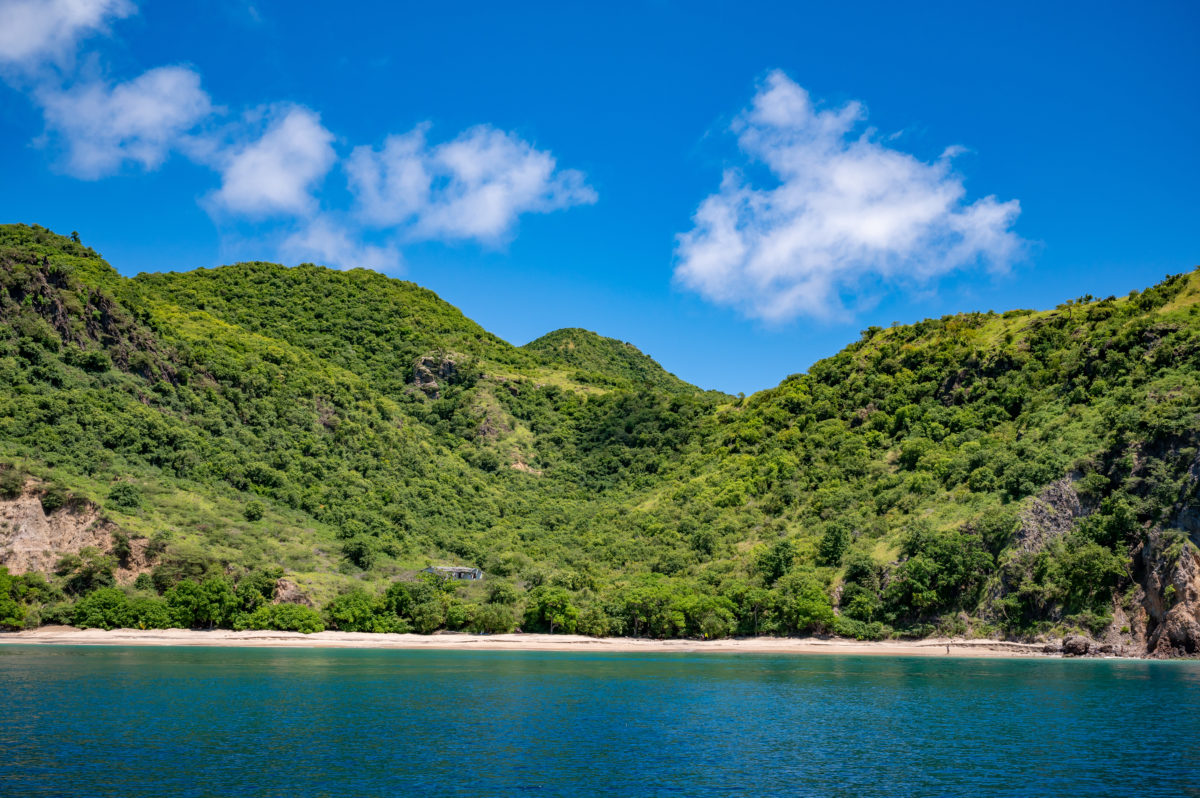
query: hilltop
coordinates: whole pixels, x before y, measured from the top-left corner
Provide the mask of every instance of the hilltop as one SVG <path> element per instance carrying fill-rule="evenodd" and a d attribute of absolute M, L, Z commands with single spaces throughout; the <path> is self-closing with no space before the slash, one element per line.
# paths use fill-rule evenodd
<path fill-rule="evenodd" d="M 578 328 L 566 328 L 551 332 L 525 345 L 522 349 L 542 355 L 549 362 L 563 364 L 574 368 L 573 378 L 577 381 L 615 387 L 622 384 L 645 386 L 668 392 L 693 392 L 699 390 L 666 371 L 661 365 L 629 343 L 602 336 L 590 331 Z"/>
<path fill-rule="evenodd" d="M 35 226 L 0 226 L 0 559 L 16 576 L 0 576 L 0 622 L 15 627 L 51 622 L 372 630 L 523 629 L 660 637 L 832 632 L 863 638 L 964 634 L 1027 639 L 1078 632 L 1116 650 L 1191 655 L 1200 643 L 1200 503 L 1200 273 L 1185 273 L 1124 297 L 1079 297 L 1050 310 L 961 314 L 863 333 L 860 340 L 771 389 L 743 399 L 691 387 L 631 345 L 578 329 L 557 330 L 520 348 L 501 340 L 428 290 L 369 271 L 254 263 L 124 278 L 86 245 Z M 413 576 L 430 564 L 479 564 L 484 582 L 458 587 Z"/>

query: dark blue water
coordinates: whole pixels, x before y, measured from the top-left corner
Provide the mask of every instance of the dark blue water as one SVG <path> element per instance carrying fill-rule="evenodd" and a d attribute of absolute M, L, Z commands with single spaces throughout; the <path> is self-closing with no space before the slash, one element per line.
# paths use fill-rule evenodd
<path fill-rule="evenodd" d="M 7 795 L 183 796 L 376 795 L 979 795 L 1200 796 L 1200 664 L 1101 661 L 1043 661 L 742 655 L 660 655 L 545 653 L 0 646 L 0 793 Z"/>

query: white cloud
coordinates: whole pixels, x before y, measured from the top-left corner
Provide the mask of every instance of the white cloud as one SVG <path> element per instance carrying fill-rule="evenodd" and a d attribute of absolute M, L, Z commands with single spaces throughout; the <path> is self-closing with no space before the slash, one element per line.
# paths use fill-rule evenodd
<path fill-rule="evenodd" d="M 817 110 L 803 88 L 778 71 L 771 73 L 749 107 L 732 125 L 743 154 L 765 165 L 774 179 L 771 188 L 753 187 L 738 170 L 725 171 L 719 190 L 702 201 L 693 218 L 694 228 L 678 237 L 676 280 L 710 300 L 766 320 L 784 320 L 798 316 L 829 317 L 846 313 L 841 297 L 869 279 L 892 283 L 926 281 L 959 269 L 976 268 L 1004 269 L 1019 255 L 1024 243 L 1010 229 L 1020 211 L 1018 201 L 999 202 L 992 195 L 967 205 L 961 177 L 952 172 L 950 159 L 961 150 L 949 147 L 937 161 L 925 162 L 873 140 L 870 132 L 854 138 L 851 131 L 866 116 L 862 105 L 853 102 L 837 109 Z"/>
<path fill-rule="evenodd" d="M 334 135 L 321 125 L 319 114 L 298 105 L 274 108 L 273 120 L 260 138 L 248 144 L 218 153 L 215 157 L 223 184 L 212 196 L 213 203 L 220 209 L 258 217 L 281 214 L 309 215 L 317 208 L 312 192 L 329 171 L 337 157 L 332 145 Z"/>
<path fill-rule="evenodd" d="M 102 83 L 80 84 L 68 90 L 44 87 L 35 94 L 43 107 L 48 133 L 61 138 L 66 150 L 64 166 L 74 176 L 92 179 L 114 173 L 128 160 L 149 169 L 159 166 L 187 132 L 213 111 L 210 98 L 201 88 L 199 74 L 185 67 L 160 67 L 149 71 L 135 79 L 112 87 Z"/>
<path fill-rule="evenodd" d="M 554 156 L 513 135 L 483 124 L 465 131 L 454 140 L 431 147 L 426 143 L 427 124 L 406 134 L 389 136 L 379 152 L 367 146 L 354 149 L 346 166 L 352 192 L 356 195 L 361 216 L 367 223 L 379 226 L 407 226 L 409 237 L 420 239 L 473 239 L 486 243 L 497 243 L 510 236 L 521 213 L 545 213 L 577 205 L 594 203 L 598 197 L 579 171 L 558 169 Z"/>
<path fill-rule="evenodd" d="M 76 50 L 87 36 L 107 34 L 111 22 L 137 12 L 135 0 L 0 0 L 0 78 L 31 97 L 45 115 L 45 134 L 34 143 L 52 147 L 64 171 L 84 180 L 118 173 L 129 164 L 155 170 L 174 152 L 219 174 L 221 184 L 201 201 L 218 222 L 254 229 L 260 244 L 270 242 L 288 260 L 310 259 L 341 267 L 360 266 L 393 272 L 402 264 L 397 242 L 440 239 L 499 243 L 511 236 L 522 213 L 542 213 L 596 201 L 596 195 L 576 170 L 558 169 L 555 157 L 516 136 L 485 125 L 469 129 L 453 140 L 433 146 L 426 144 L 427 124 L 388 139 L 381 151 L 359 146 L 345 163 L 355 206 L 349 212 L 318 192 L 338 159 L 333 136 L 313 109 L 285 103 L 265 106 L 236 119 L 221 119 L 225 109 L 214 106 L 196 71 L 184 66 L 161 66 L 123 83 L 104 79 L 106 61 L 93 52 L 77 65 Z M 245 12 L 256 18 L 255 6 L 248 4 Z M 379 228 L 390 228 L 379 245 Z"/>
<path fill-rule="evenodd" d="M 77 41 L 92 33 L 104 31 L 109 21 L 128 16 L 137 10 L 129 0 L 0 0 L 0 64 L 13 65 L 27 69 L 39 66 L 46 61 L 57 62 L 73 56 Z"/>
<path fill-rule="evenodd" d="M 384 272 L 394 272 L 400 268 L 402 261 L 399 251 L 392 245 L 377 246 L 363 243 L 344 228 L 326 217 L 321 216 L 314 219 L 303 229 L 287 237 L 280 248 L 280 256 L 287 263 L 311 262 L 343 269 L 356 268 L 366 268 Z"/>

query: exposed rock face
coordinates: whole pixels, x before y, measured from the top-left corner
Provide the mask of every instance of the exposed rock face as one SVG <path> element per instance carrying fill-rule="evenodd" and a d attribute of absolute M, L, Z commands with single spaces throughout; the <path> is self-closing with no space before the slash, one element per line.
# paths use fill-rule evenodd
<path fill-rule="evenodd" d="M 458 375 L 457 356 L 446 354 L 426 355 L 420 357 L 414 362 L 412 381 L 415 386 L 433 399 L 440 398 L 440 388 L 442 384 L 453 384 Z"/>
<path fill-rule="evenodd" d="M 1012 555 L 1016 559 L 1038 552 L 1069 533 L 1079 519 L 1087 514 L 1074 485 L 1072 478 L 1068 475 L 1050 484 L 1031 500 L 1029 504 L 1019 515 L 1019 525 L 1016 531 Z M 1017 586 L 1018 580 L 1006 576 L 989 584 L 980 610 L 983 617 L 993 621 L 998 619 L 996 609 L 1001 599 Z"/>
<path fill-rule="evenodd" d="M 44 512 L 37 489 L 27 485 L 22 495 L 14 499 L 0 500 L 0 565 L 7 566 L 11 573 L 19 574 L 31 571 L 50 572 L 63 554 L 76 553 L 87 547 L 95 547 L 103 551 L 111 550 L 113 543 L 112 534 L 117 528 L 101 516 L 98 508 L 89 502 L 70 502 L 65 506 L 48 514 Z"/>
<path fill-rule="evenodd" d="M 1156 533 L 1152 535 L 1138 554 L 1144 571 L 1144 590 L 1143 605 L 1147 615 L 1146 656 L 1158 658 L 1200 655 L 1200 559 L 1195 548 L 1180 540 Z"/>
<path fill-rule="evenodd" d="M 1077 519 L 1086 514 L 1071 479 L 1067 477 L 1056 481 L 1047 486 L 1021 515 L 1021 524 L 1017 534 L 1017 548 L 1022 551 L 1038 551 L 1054 540 L 1065 535 L 1071 530 Z"/>
<path fill-rule="evenodd" d="M 312 600 L 293 582 L 285 578 L 279 578 L 275 585 L 273 603 L 278 604 L 290 603 L 291 604 L 298 604 L 310 607 L 314 606 Z"/>
<path fill-rule="evenodd" d="M 526 463 L 519 459 L 509 464 L 509 467 L 517 471 L 535 476 L 542 476 L 544 472 L 540 469 L 536 469 L 530 466 Z"/>

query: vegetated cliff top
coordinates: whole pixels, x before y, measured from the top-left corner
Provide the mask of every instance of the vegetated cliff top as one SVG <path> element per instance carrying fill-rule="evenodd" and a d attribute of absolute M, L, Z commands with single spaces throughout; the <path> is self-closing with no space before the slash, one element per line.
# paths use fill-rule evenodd
<path fill-rule="evenodd" d="M 87 246 L 38 227 L 0 226 L 0 457 L 4 490 L 29 497 L 23 473 L 50 493 L 94 501 L 135 552 L 156 552 L 155 585 L 213 574 L 233 580 L 277 568 L 320 602 L 354 585 L 374 590 L 431 562 L 480 565 L 493 580 L 515 585 L 517 609 L 552 595 L 575 608 L 580 631 L 662 635 L 832 631 L 859 636 L 940 632 L 1028 635 L 1081 629 L 1117 645 L 1175 653 L 1189 650 L 1186 579 L 1200 530 L 1196 493 L 1200 462 L 1200 274 L 1182 274 L 1125 297 L 1075 299 L 1050 310 L 960 314 L 864 333 L 859 342 L 772 388 L 741 400 L 687 386 L 631 345 L 573 328 L 517 348 L 492 335 L 427 290 L 371 272 L 247 263 L 193 272 L 122 277 Z M 461 627 L 466 616 L 447 615 L 439 623 Z"/>

